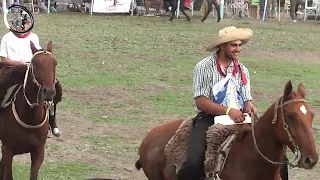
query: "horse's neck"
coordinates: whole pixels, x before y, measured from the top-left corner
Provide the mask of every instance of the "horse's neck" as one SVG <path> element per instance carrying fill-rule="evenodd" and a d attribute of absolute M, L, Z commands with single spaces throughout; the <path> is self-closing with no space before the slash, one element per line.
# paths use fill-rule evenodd
<path fill-rule="evenodd" d="M 263 158 L 259 153 L 255 146 L 251 130 L 245 137 L 244 139 L 236 141 L 232 148 L 230 152 L 228 163 L 226 166 L 226 174 L 230 174 L 234 173 L 238 175 L 237 179 L 244 179 L 248 180 L 255 179 L 274 179 L 279 170 L 279 166 L 273 165 Z M 271 106 L 258 121 L 255 125 L 255 137 L 257 145 L 260 151 L 264 156 L 273 161 L 279 162 L 283 156 L 283 150 L 282 146 L 279 142 L 276 137 L 275 127 L 273 127 L 272 120 L 274 116 L 273 110 L 274 106 Z"/>
<path fill-rule="evenodd" d="M 44 102 L 41 98 L 41 97 L 40 93 L 38 96 L 38 88 L 36 84 L 32 81 L 31 75 L 29 75 L 26 86 L 25 91 L 25 95 L 24 97 L 23 87 L 21 88 L 19 93 L 17 94 L 15 103 L 16 109 L 18 115 L 21 119 L 24 122 L 31 125 L 38 124 L 43 121 L 45 114 L 44 106 Z M 38 106 L 30 107 L 30 106 L 27 101 L 26 98 L 28 99 L 30 103 L 39 103 L 39 105 Z M 39 100 L 36 99 L 39 98 Z"/>
<path fill-rule="evenodd" d="M 274 111 L 274 105 L 272 105 L 259 119 L 254 128 L 255 128 L 255 135 L 258 147 L 268 158 L 274 161 L 279 161 L 280 159 L 283 155 L 283 146 L 279 140 L 278 139 L 276 133 L 276 127 L 275 129 L 276 124 L 272 124 L 272 121 L 274 117 L 274 113 L 278 113 Z M 251 138 L 252 140 L 252 135 Z"/>
<path fill-rule="evenodd" d="M 282 161 L 284 155 L 283 146 L 277 138 L 276 133 L 275 124 L 271 124 L 274 117 L 274 105 L 272 105 L 259 119 L 254 128 L 255 133 L 255 137 L 258 148 L 263 155 L 270 160 L 274 162 Z M 280 167 L 272 164 L 262 157 L 262 155 L 258 152 L 253 139 L 252 134 L 252 130 L 248 135 L 246 139 L 247 144 L 251 144 L 247 147 L 250 147 L 252 152 L 252 157 L 255 157 L 253 162 L 255 167 L 259 166 L 264 168 L 257 168 L 258 171 L 253 172 L 258 176 L 261 176 L 261 174 L 266 174 L 270 175 L 270 179 L 274 177 L 277 173 Z"/>

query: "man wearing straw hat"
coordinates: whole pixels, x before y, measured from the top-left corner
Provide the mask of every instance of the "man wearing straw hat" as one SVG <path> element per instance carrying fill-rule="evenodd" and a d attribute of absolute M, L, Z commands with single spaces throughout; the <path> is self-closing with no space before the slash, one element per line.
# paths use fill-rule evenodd
<path fill-rule="evenodd" d="M 237 28 L 233 26 L 220 29 L 218 36 L 206 50 L 214 53 L 196 64 L 193 71 L 194 75 L 193 84 L 194 96 L 197 115 L 193 122 L 193 127 L 191 136 L 189 142 L 186 159 L 183 164 L 178 173 L 178 180 L 200 180 L 204 179 L 204 165 L 206 145 L 206 132 L 210 126 L 214 124 L 214 118 L 221 115 L 232 120 L 237 123 L 242 123 L 245 119 L 244 113 L 256 113 L 257 111 L 256 107 L 252 104 L 252 98 L 250 90 L 250 82 L 249 71 L 243 64 L 239 62 L 239 55 L 242 49 L 242 46 L 248 42 L 253 35 L 252 30 L 247 28 Z"/>

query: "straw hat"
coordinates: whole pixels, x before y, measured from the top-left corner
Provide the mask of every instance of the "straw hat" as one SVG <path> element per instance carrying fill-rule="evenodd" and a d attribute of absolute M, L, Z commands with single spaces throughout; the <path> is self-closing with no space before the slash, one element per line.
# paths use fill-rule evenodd
<path fill-rule="evenodd" d="M 253 33 L 251 29 L 247 28 L 237 28 L 234 26 L 228 26 L 230 27 L 226 27 L 220 30 L 219 33 L 218 37 L 214 39 L 213 43 L 209 45 L 206 49 L 208 51 L 217 51 L 220 45 L 224 43 L 240 40 L 242 41 L 242 44 L 244 44 L 248 42 L 251 38 L 253 35 Z"/>

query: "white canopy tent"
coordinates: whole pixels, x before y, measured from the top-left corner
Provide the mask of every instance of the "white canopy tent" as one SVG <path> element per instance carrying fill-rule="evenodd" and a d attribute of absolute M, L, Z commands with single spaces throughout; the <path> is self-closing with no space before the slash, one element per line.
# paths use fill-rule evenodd
<path fill-rule="evenodd" d="M 90 13 L 92 16 L 93 12 L 100 13 L 126 13 L 131 11 L 131 16 L 133 16 L 134 9 L 136 8 L 136 0 L 111 0 L 113 1 L 107 0 L 91 0 L 90 9 Z"/>

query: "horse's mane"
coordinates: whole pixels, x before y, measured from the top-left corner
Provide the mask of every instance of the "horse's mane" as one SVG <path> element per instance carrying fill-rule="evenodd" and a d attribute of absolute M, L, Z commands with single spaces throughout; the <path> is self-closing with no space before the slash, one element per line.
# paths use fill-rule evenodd
<path fill-rule="evenodd" d="M 5 67 L 5 65 L 3 69 L 1 69 L 0 83 L 2 87 L 0 88 L 8 88 L 13 85 L 18 84 L 23 82 L 27 68 L 27 65 L 14 65 L 16 66 L 9 67 Z"/>

